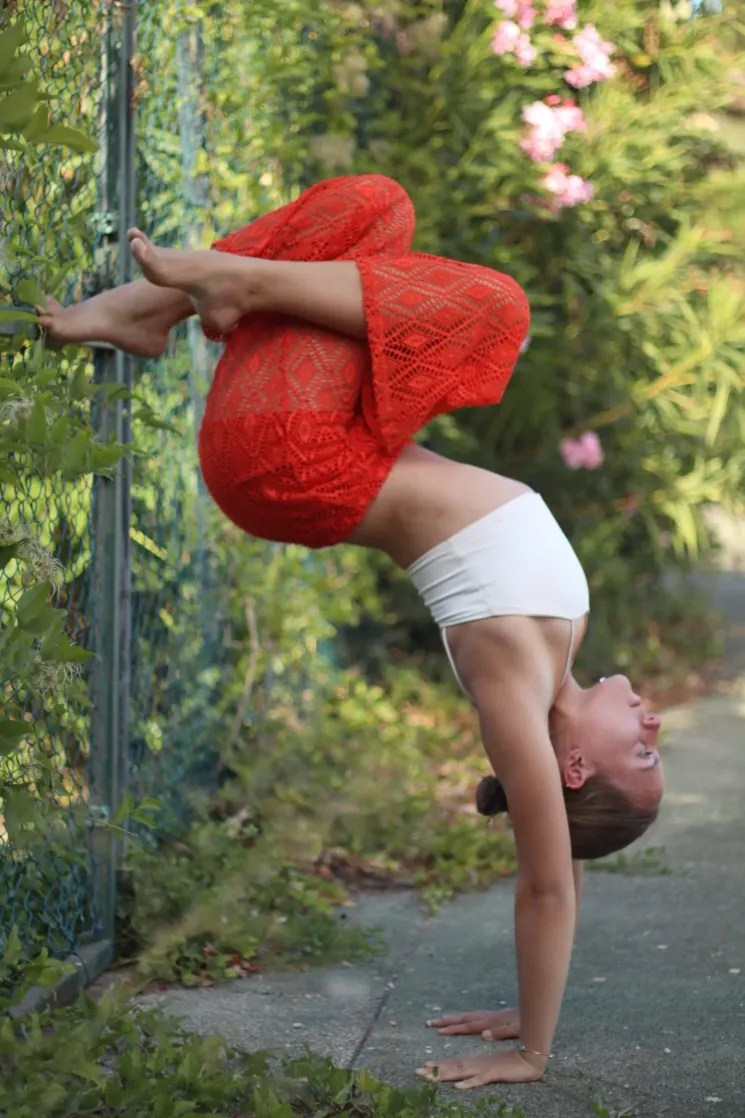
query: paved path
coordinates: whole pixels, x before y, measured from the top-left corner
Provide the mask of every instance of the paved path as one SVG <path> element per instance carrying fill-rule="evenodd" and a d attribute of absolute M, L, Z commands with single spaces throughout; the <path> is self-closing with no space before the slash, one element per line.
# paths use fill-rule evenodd
<path fill-rule="evenodd" d="M 594 1102 L 629 1118 L 745 1118 L 745 673 L 745 644 L 736 625 L 745 623 L 745 577 L 730 573 L 718 575 L 715 590 L 732 623 L 729 662 L 732 666 L 729 690 L 667 713 L 667 791 L 664 816 L 644 845 L 663 844 L 674 873 L 651 875 L 588 873 L 575 956 L 550 1072 L 542 1084 L 474 1094 L 518 1103 L 529 1118 L 592 1118 Z M 295 1052 L 305 1045 L 401 1085 L 411 1085 L 413 1071 L 427 1056 L 479 1052 L 479 1038 L 440 1038 L 424 1028 L 424 1019 L 439 1012 L 496 1006 L 515 999 L 511 884 L 506 881 L 481 894 L 461 897 L 434 918 L 426 918 L 409 894 L 387 894 L 362 898 L 357 916 L 385 929 L 390 955 L 369 965 L 236 982 L 205 990 L 171 990 L 167 1004 L 199 1031 L 221 1031 L 231 1042 Z"/>

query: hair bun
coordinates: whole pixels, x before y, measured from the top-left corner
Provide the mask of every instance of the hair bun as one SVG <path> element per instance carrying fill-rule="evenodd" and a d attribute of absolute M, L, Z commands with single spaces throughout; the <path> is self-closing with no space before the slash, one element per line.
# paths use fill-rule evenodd
<path fill-rule="evenodd" d="M 494 816 L 508 811 L 507 799 L 501 782 L 494 776 L 487 776 L 480 781 L 476 791 L 476 806 L 479 813 L 485 816 Z"/>

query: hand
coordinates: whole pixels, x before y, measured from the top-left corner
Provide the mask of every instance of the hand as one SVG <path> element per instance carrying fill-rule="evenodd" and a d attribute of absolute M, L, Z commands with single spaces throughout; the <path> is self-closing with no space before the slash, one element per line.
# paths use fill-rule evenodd
<path fill-rule="evenodd" d="M 456 1089 L 469 1089 L 493 1083 L 511 1083 L 534 1082 L 542 1078 L 545 1066 L 530 1063 L 530 1059 L 516 1049 L 513 1050 L 461 1059 L 431 1060 L 416 1071 L 417 1075 L 435 1083 L 453 1082 Z"/>
<path fill-rule="evenodd" d="M 457 1015 L 451 1015 L 427 1021 L 427 1026 L 437 1029 L 439 1035 L 479 1035 L 485 1040 L 503 1040 L 520 1038 L 520 1023 L 519 1012 L 515 1007 L 498 1011 L 473 1011 Z"/>

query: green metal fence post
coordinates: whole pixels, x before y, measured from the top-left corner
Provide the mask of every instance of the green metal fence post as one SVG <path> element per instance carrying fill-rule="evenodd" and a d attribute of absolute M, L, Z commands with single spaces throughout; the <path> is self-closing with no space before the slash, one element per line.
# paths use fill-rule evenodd
<path fill-rule="evenodd" d="M 130 559 L 129 550 L 131 466 L 123 461 L 112 479 L 95 479 L 93 538 L 95 603 L 94 636 L 96 663 L 93 674 L 93 708 L 91 718 L 91 776 L 90 807 L 102 826 L 97 829 L 95 846 L 99 872 L 98 899 L 103 934 L 113 948 L 116 914 L 116 874 L 119 843 L 114 832 L 105 826 L 126 790 L 129 711 L 130 637 Z M 101 289 L 129 280 L 131 273 L 125 233 L 133 218 L 133 108 L 132 65 L 135 19 L 135 3 L 112 5 L 102 49 L 102 71 L 97 272 Z M 117 400 L 96 408 L 96 422 L 100 437 L 126 443 L 130 437 L 130 411 L 128 401 Z M 95 347 L 95 380 L 114 381 L 126 389 L 132 388 L 132 359 L 110 348 Z"/>

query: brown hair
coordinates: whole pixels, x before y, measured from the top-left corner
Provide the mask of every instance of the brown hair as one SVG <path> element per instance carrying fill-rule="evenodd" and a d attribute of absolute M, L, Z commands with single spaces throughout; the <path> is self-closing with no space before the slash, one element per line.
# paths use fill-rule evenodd
<path fill-rule="evenodd" d="M 594 774 L 578 789 L 563 788 L 563 792 L 569 825 L 572 855 L 574 860 L 588 860 L 601 858 L 624 848 L 640 837 L 657 818 L 659 807 L 641 809 L 630 800 L 628 796 L 602 776 Z M 494 775 L 481 779 L 476 792 L 476 806 L 481 815 L 492 816 L 508 811 L 507 799 L 501 783 Z"/>

